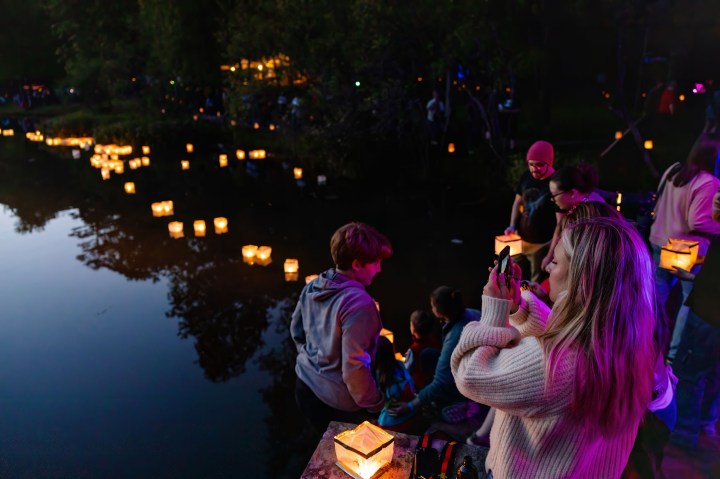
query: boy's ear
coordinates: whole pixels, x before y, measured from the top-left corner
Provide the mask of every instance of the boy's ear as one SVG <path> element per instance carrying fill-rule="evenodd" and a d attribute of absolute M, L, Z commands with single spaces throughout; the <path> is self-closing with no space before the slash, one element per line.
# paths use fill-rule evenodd
<path fill-rule="evenodd" d="M 354 270 L 356 270 L 362 267 L 363 265 L 359 260 L 355 259 L 354 259 L 351 264 L 351 268 Z"/>

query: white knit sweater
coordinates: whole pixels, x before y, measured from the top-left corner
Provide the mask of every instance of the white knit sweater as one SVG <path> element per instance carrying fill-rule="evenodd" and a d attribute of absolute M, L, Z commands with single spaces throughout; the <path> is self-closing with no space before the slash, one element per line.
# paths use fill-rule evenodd
<path fill-rule="evenodd" d="M 553 382 L 548 382 L 545 373 L 545 360 L 539 340 L 532 335 L 544 330 L 550 309 L 530 293 L 524 291 L 522 308 L 509 318 L 510 301 L 482 296 L 482 321 L 467 324 L 451 359 L 451 367 L 459 391 L 472 400 L 495 407 L 497 411 L 490 437 L 491 446 L 486 463 L 496 479 L 577 478 L 618 478 L 625 467 L 636 436 L 638 423 L 630 424 L 613 438 L 604 438 L 598 431 L 588 430 L 569 415 L 576 370 L 576 352 L 569 352 L 559 361 Z M 510 319 L 517 328 L 509 324 Z"/>

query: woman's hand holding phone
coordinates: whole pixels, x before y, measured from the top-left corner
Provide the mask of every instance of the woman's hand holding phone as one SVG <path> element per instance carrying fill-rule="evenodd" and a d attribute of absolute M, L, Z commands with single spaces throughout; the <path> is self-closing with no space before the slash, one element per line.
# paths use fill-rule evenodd
<path fill-rule="evenodd" d="M 507 263 L 506 273 L 500 273 L 500 266 L 496 259 L 495 266 L 488 268 L 490 274 L 487 282 L 483 290 L 484 295 L 496 298 L 509 300 L 513 303 L 511 311 L 516 311 L 520 303 L 520 288 L 521 268 L 508 257 Z"/>

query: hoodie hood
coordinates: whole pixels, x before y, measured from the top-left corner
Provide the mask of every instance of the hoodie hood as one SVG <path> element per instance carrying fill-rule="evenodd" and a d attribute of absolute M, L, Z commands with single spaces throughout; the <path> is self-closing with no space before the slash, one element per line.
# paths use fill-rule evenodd
<path fill-rule="evenodd" d="M 341 292 L 350 288 L 358 288 L 365 292 L 364 286 L 360 283 L 338 272 L 333 267 L 320 275 L 308 284 L 306 293 L 313 301 L 322 302 L 326 301 Z"/>

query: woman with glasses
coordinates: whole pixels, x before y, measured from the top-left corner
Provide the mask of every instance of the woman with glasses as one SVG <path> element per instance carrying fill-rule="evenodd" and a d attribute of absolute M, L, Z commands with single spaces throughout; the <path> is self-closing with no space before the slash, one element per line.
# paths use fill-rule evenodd
<path fill-rule="evenodd" d="M 548 253 L 543 259 L 541 265 L 542 269 L 546 270 L 548 266 L 553 260 L 555 247 L 559 241 L 562 229 L 561 224 L 563 218 L 572 212 L 581 203 L 591 201 L 605 202 L 604 198 L 594 190 L 598 183 L 598 173 L 592 165 L 585 163 L 581 163 L 576 166 L 558 168 L 549 180 L 550 199 L 557 207 L 556 218 L 556 226 Z"/>

